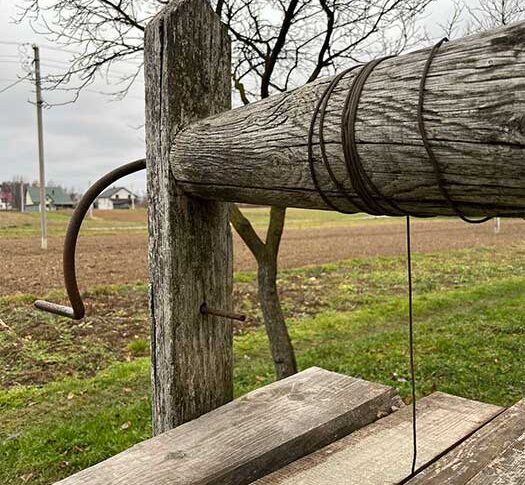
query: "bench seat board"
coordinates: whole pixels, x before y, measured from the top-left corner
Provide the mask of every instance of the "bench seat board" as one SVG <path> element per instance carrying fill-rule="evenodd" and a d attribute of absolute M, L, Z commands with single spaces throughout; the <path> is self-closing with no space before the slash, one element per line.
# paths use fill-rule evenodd
<path fill-rule="evenodd" d="M 269 475 L 257 481 L 257 485 L 279 484 L 284 485 L 363 485 L 384 485 L 398 483 L 410 476 L 412 457 L 412 416 L 410 407 L 405 407 L 400 410 Z M 502 411 L 499 407 L 437 392 L 418 401 L 417 410 L 418 452 L 417 469 L 424 467 Z"/>
<path fill-rule="evenodd" d="M 246 484 L 368 424 L 389 413 L 394 405 L 399 406 L 400 398 L 393 388 L 338 374 L 315 367 L 257 390 L 185 424 L 139 444 L 109 459 L 59 482 L 62 485 L 78 485 L 138 484 L 163 485 Z"/>
<path fill-rule="evenodd" d="M 460 445 L 437 461 L 407 483 L 411 485 L 464 485 L 500 485 L 525 484 L 525 399 L 518 403 L 504 412 L 474 434 Z"/>
<path fill-rule="evenodd" d="M 493 460 L 470 481 L 467 483 L 470 485 L 521 485 L 525 484 L 525 432 L 508 448 L 500 455 Z"/>

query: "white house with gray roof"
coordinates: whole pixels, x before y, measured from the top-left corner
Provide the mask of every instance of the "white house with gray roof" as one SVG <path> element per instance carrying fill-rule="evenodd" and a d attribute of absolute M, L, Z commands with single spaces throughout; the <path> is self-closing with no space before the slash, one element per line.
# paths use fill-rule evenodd
<path fill-rule="evenodd" d="M 95 200 L 95 208 L 102 210 L 125 209 L 129 209 L 134 207 L 137 198 L 138 197 L 125 187 L 112 187 L 106 190 Z"/>

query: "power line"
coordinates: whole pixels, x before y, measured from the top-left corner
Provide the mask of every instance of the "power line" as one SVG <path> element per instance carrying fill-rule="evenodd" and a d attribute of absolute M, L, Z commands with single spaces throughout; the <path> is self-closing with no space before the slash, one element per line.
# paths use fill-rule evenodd
<path fill-rule="evenodd" d="M 40 45 L 39 47 L 51 50 L 59 51 L 72 54 L 78 54 L 78 52 L 73 51 L 54 46 L 47 45 L 43 44 L 45 45 Z M 28 42 L 4 41 L 0 40 L 0 44 L 7 45 L 20 46 L 24 46 L 24 45 L 28 46 L 32 43 Z"/>
<path fill-rule="evenodd" d="M 65 61 L 56 61 L 54 60 L 50 62 L 41 63 L 41 65 L 49 68 L 54 69 L 69 68 L 71 65 Z M 134 75 L 130 72 L 126 72 L 109 67 L 110 74 L 111 73 L 122 76 L 130 76 Z M 0 64 L 21 64 L 21 62 L 13 60 L 5 59 L 0 58 Z M 141 69 L 141 65 L 133 65 L 137 69 Z M 136 82 L 141 82 L 139 78 Z"/>
<path fill-rule="evenodd" d="M 85 55 L 77 51 L 69 50 L 54 46 L 43 44 L 38 47 L 61 52 L 71 54 L 76 56 Z M 0 44 L 18 46 L 28 46 L 31 44 L 27 42 L 5 41 L 0 40 Z M 118 62 L 132 66 L 136 69 L 142 68 L 141 63 L 137 64 L 131 60 L 120 59 L 116 62 Z M 46 58 L 46 63 L 51 62 L 61 64 L 65 66 L 70 64 L 68 61 L 64 60 Z M 110 69 L 114 72 L 124 75 L 129 75 L 126 72 L 113 69 Z M 0 54 L 0 57 L 16 57 L 12 56 Z"/>
<path fill-rule="evenodd" d="M 78 52 L 70 50 L 57 47 L 53 46 L 45 45 L 40 46 L 44 48 L 44 49 L 62 52 L 77 55 L 78 53 Z"/>
<path fill-rule="evenodd" d="M 44 44 L 38 46 L 41 48 L 62 52 L 75 55 L 81 55 L 81 53 L 77 51 L 69 50 L 54 46 Z M 28 46 L 32 43 L 26 42 L 4 41 L 0 40 L 0 44 L 18 46 Z M 132 64 L 132 61 L 120 60 L 120 62 L 128 63 Z"/>
<path fill-rule="evenodd" d="M 0 90 L 0 93 L 2 93 L 8 90 L 25 80 L 31 76 L 31 73 L 24 77 L 19 79 L 6 87 Z"/>
<path fill-rule="evenodd" d="M 9 45 L 21 46 L 22 45 L 29 45 L 29 43 L 23 43 L 11 41 L 4 41 L 0 40 L 0 44 Z"/>
<path fill-rule="evenodd" d="M 49 62 L 61 64 L 69 64 L 66 60 L 62 59 L 50 58 L 46 58 L 46 62 Z M 20 59 L 20 55 L 14 55 L 16 54 L 11 55 L 5 54 L 0 54 L 0 59 Z"/>

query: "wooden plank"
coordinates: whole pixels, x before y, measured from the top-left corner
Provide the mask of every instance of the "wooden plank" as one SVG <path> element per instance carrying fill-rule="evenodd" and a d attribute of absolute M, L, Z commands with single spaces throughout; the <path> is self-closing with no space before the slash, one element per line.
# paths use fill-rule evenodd
<path fill-rule="evenodd" d="M 520 216 L 525 208 L 525 92 L 525 22 L 443 44 L 432 63 L 426 86 L 424 116 L 429 139 L 439 163 L 451 197 L 470 214 L 503 212 Z M 314 109 L 331 78 L 324 78 L 304 86 L 193 124 L 177 135 L 171 154 L 173 172 L 185 192 L 202 197 L 250 203 L 311 208 L 327 208 L 313 185 L 308 162 L 308 134 Z M 399 201 L 404 208 L 433 214 L 451 214 L 450 208 L 440 193 L 434 172 L 417 127 L 417 111 L 419 84 L 429 48 L 384 61 L 372 73 L 365 85 L 359 106 L 356 128 L 357 147 L 365 169 L 382 193 Z M 325 124 L 325 137 L 328 156 L 332 170 L 351 196 L 355 195 L 347 175 L 340 133 L 341 116 L 346 96 L 357 71 L 353 71 L 340 82 L 329 102 Z M 357 211 L 353 204 L 341 195 L 321 161 L 316 127 L 314 139 L 314 162 L 321 186 L 342 209 Z"/>
<path fill-rule="evenodd" d="M 217 484 L 239 485 L 246 484 L 375 420 L 380 416 L 389 413 L 393 405 L 399 405 L 399 397 L 393 388 L 315 368 L 310 369 L 252 392 L 201 417 L 133 447 L 126 451 L 60 482 L 61 485 L 97 485 L 120 484 L 124 485 L 163 484 L 192 485 Z"/>
<path fill-rule="evenodd" d="M 206 301 L 210 307 L 232 310 L 232 249 L 228 204 L 195 199 L 183 195 L 170 172 L 168 153 L 175 133 L 189 122 L 229 109 L 231 93 L 230 71 L 231 67 L 230 44 L 226 29 L 206 0 L 177 0 L 172 2 L 151 21 L 145 31 L 145 63 L 149 236 L 150 312 L 152 334 L 153 431 L 157 434 L 198 416 L 231 400 L 233 396 L 232 363 L 232 324 L 228 319 L 200 315 L 201 304 Z"/>
<path fill-rule="evenodd" d="M 498 416 L 479 430 L 468 439 L 410 480 L 407 484 L 414 485 L 422 484 L 429 485 L 455 485 L 488 483 L 492 484 L 501 483 L 525 483 L 525 479 L 517 482 L 504 482 L 496 480 L 497 474 L 501 472 L 501 477 L 505 476 L 500 468 L 507 467 L 515 459 L 519 458 L 519 450 L 513 450 L 512 445 L 522 445 L 521 466 L 521 474 L 524 470 L 523 443 L 525 439 L 525 399 L 518 403 Z M 491 480 L 483 482 L 483 477 L 491 477 Z M 510 470 L 511 474 L 516 470 Z"/>
<path fill-rule="evenodd" d="M 521 485 L 525 484 L 525 432 L 506 450 L 492 461 L 469 482 L 469 485 Z"/>
<path fill-rule="evenodd" d="M 412 432 L 411 407 L 404 408 L 356 432 L 257 481 L 258 485 L 272 484 L 317 485 L 363 485 L 384 485 L 398 483 L 410 476 L 412 457 Z M 495 416 L 502 408 L 437 392 L 423 399 L 418 402 L 418 452 L 417 469 L 424 466 Z"/>

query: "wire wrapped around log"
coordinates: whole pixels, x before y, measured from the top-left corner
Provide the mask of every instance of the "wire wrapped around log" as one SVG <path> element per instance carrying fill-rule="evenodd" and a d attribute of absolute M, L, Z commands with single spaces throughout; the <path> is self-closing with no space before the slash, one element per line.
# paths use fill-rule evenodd
<path fill-rule="evenodd" d="M 333 183 L 344 197 L 363 211 L 375 215 L 429 217 L 418 212 L 405 210 L 391 197 L 385 196 L 369 176 L 363 166 L 357 149 L 355 127 L 361 95 L 366 81 L 376 66 L 394 56 L 389 56 L 374 60 L 361 67 L 350 86 L 341 117 L 341 142 L 343 149 L 345 164 L 350 183 L 358 197 L 352 197 L 341 182 L 335 176 L 332 170 L 326 154 L 326 144 L 324 138 L 324 122 L 329 99 L 335 88 L 345 75 L 360 66 L 355 66 L 334 77 L 321 96 L 313 114 L 308 135 L 308 160 L 313 184 L 321 197 L 332 209 L 344 213 L 349 213 L 332 202 L 319 183 L 313 160 L 313 139 L 317 119 L 319 119 L 318 138 L 322 161 Z M 424 96 L 426 80 L 428 76 L 432 60 L 440 46 L 449 39 L 443 38 L 431 49 L 423 70 L 419 87 L 417 119 L 419 131 L 430 162 L 434 171 L 438 188 L 443 197 L 456 214 L 464 221 L 470 223 L 481 223 L 491 220 L 491 216 L 476 220 L 467 217 L 451 198 L 446 188 L 439 164 L 432 149 L 425 129 L 424 118 Z"/>

